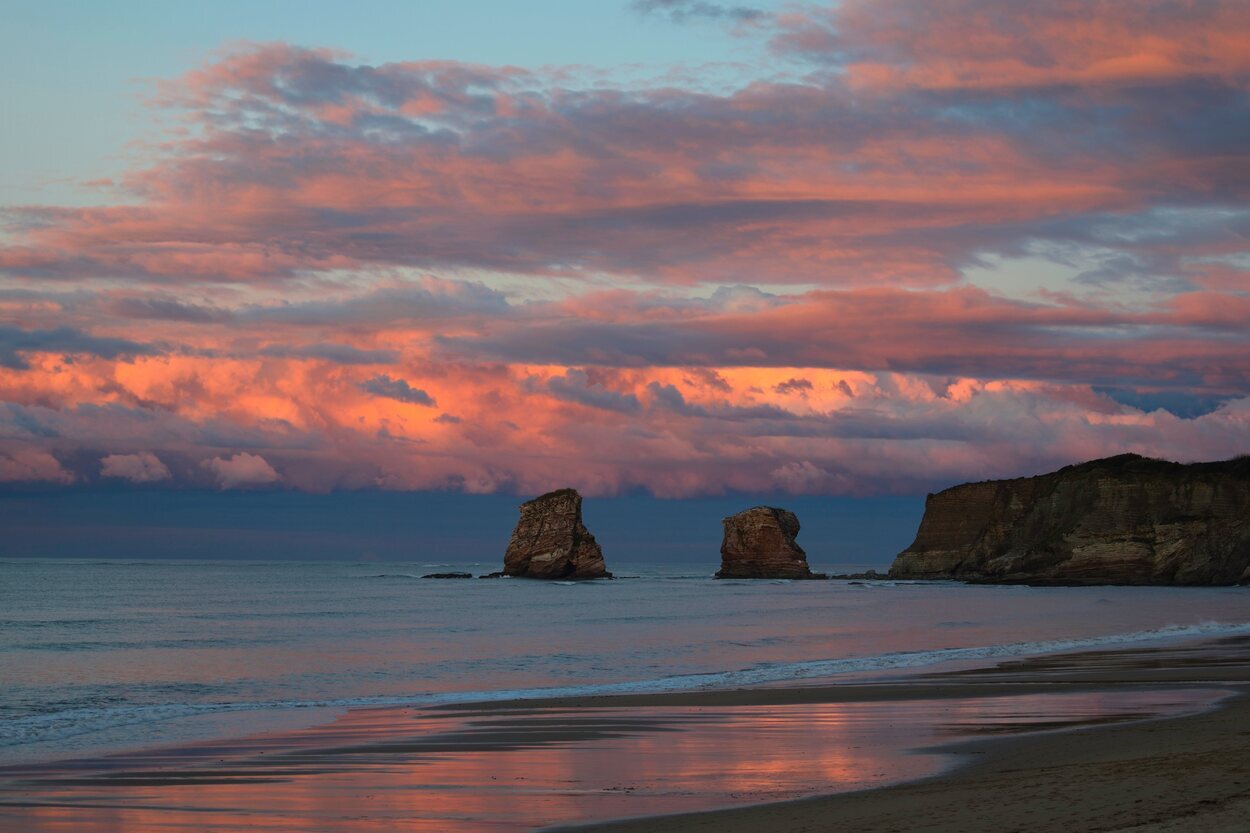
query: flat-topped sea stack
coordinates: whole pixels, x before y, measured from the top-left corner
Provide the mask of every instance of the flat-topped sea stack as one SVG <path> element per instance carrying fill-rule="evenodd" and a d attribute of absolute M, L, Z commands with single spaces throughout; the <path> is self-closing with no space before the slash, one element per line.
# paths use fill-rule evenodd
<path fill-rule="evenodd" d="M 723 519 L 724 534 L 721 550 L 722 564 L 716 578 L 814 579 L 827 576 L 812 573 L 808 565 L 805 552 L 795 541 L 800 528 L 797 516 L 788 510 L 772 507 L 758 506 Z"/>
<path fill-rule="evenodd" d="M 897 556 L 889 572 L 892 579 L 954 579 L 983 583 L 1019 583 L 1039 585 L 1230 585 L 1250 581 L 1250 456 L 1222 462 L 1180 464 L 1128 454 L 1075 465 L 1035 477 L 964 484 L 928 496 L 916 540 Z"/>
<path fill-rule="evenodd" d="M 514 530 L 506 552 L 503 571 L 505 575 L 531 578 L 573 580 L 580 579 L 611 578 L 611 574 L 606 570 L 601 548 L 582 522 L 582 497 L 575 489 L 561 489 L 543 495 L 521 504 L 519 520 Z"/>

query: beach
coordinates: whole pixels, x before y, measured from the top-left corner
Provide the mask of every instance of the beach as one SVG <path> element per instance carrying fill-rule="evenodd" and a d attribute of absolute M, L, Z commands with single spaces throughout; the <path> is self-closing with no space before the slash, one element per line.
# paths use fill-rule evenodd
<path fill-rule="evenodd" d="M 604 696 L 574 696 L 433 707 L 357 709 L 321 726 L 68 763 L 58 762 L 0 771 L 0 830 L 161 831 L 190 826 L 202 830 L 516 830 L 541 828 L 616 831 L 979 831 L 1244 831 L 1250 816 L 1250 638 L 1227 637 L 1028 657 L 975 667 L 943 668 L 877 680 Z"/>
<path fill-rule="evenodd" d="M 943 832 L 1014 831 L 1079 833 L 1101 831 L 1238 833 L 1250 829 L 1250 700 L 1246 696 L 1245 642 L 1224 641 L 1196 647 L 1188 656 L 1152 651 L 1137 651 L 1021 663 L 1018 667 L 968 675 L 996 685 L 1027 686 L 1034 684 L 1121 686 L 1166 684 L 1185 685 L 1217 680 L 1235 693 L 1213 710 L 1179 718 L 1136 721 L 1116 726 L 1076 727 L 1054 732 L 963 744 L 950 750 L 958 762 L 953 770 L 918 782 L 831 797 L 659 819 L 647 819 L 583 828 L 615 833 L 722 831 L 924 831 Z M 815 696 L 810 690 L 789 696 Z"/>
<path fill-rule="evenodd" d="M 656 818 L 578 828 L 612 833 L 733 831 L 893 831 L 1074 833 L 1124 831 L 1139 833 L 1240 833 L 1250 829 L 1250 736 L 1250 701 L 1240 697 L 1215 711 L 1195 716 L 997 741 L 960 749 L 956 754 L 967 762 L 952 773 L 915 783 L 851 794 L 674 817 Z"/>

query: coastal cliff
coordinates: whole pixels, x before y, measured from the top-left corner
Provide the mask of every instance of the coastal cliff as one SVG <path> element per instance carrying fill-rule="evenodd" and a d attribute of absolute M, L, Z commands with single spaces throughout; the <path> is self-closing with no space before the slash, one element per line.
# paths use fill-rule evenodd
<path fill-rule="evenodd" d="M 1035 477 L 964 484 L 928 496 L 916 540 L 896 558 L 890 570 L 891 578 L 954 579 L 984 583 L 1174 585 L 1227 585 L 1250 581 L 1250 457 L 1211 463 L 1180 464 L 1127 454 L 1071 466 Z"/>
<path fill-rule="evenodd" d="M 582 497 L 575 489 L 560 489 L 527 501 L 520 506 L 520 516 L 505 553 L 504 575 L 546 579 L 575 579 L 612 578 L 606 569 L 601 547 L 582 522 Z"/>
<path fill-rule="evenodd" d="M 723 519 L 724 535 L 721 548 L 722 564 L 716 578 L 775 578 L 798 579 L 825 578 L 824 574 L 813 574 L 808 565 L 805 552 L 795 541 L 800 525 L 796 515 L 784 509 L 762 506 L 752 508 Z"/>

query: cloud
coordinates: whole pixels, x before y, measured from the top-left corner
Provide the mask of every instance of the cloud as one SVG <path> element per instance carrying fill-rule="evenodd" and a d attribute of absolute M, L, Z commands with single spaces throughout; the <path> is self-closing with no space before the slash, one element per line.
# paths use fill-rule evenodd
<path fill-rule="evenodd" d="M 159 297 L 124 297 L 113 300 L 107 308 L 110 313 L 121 317 L 145 320 L 156 320 L 192 323 L 209 323 L 222 321 L 230 319 L 230 312 L 216 307 L 186 303 L 173 299 Z"/>
<path fill-rule="evenodd" d="M 630 5 L 631 9 L 640 14 L 649 15 L 661 15 L 677 23 L 683 23 L 699 19 L 745 23 L 762 21 L 769 15 L 763 9 L 741 5 L 710 2 L 706 0 L 633 0 Z"/>
<path fill-rule="evenodd" d="M 153 166 L 125 178 L 135 204 L 12 209 L 12 243 L 0 249 L 0 271 L 13 277 L 71 282 L 126 279 L 136 284 L 259 285 L 380 270 L 455 270 L 580 279 L 611 273 L 674 286 L 702 283 L 928 286 L 950 284 L 984 252 L 1018 252 L 1041 241 L 1070 244 L 1101 217 L 1148 225 L 1161 209 L 1243 206 L 1250 190 L 1244 136 L 1250 122 L 1244 42 L 1250 34 L 1250 14 L 1243 3 L 1141 2 L 1122 7 L 1074 2 L 998 5 L 987 0 L 852 2 L 756 18 L 755 8 L 733 4 L 652 0 L 634 8 L 676 18 L 750 19 L 774 51 L 804 68 L 718 92 L 676 85 L 612 87 L 575 69 L 545 72 L 437 61 L 360 64 L 332 52 L 275 44 L 239 48 L 163 86 L 155 100 L 185 122 Z M 1110 270 L 1150 263 L 1154 283 L 1192 266 L 1196 252 L 1170 252 L 1148 239 L 1124 235 L 1103 241 Z M 161 302 L 140 314 L 212 316 Z"/>
<path fill-rule="evenodd" d="M 709 299 L 709 305 L 725 312 L 734 312 L 745 313 L 762 311 L 784 302 L 775 294 L 765 292 L 756 287 L 746 285 L 718 286 Z"/>
<path fill-rule="evenodd" d="M 1007 8 L 993 0 L 951 0 L 939 4 L 920 0 L 848 0 L 827 8 L 809 7 L 798 13 L 781 16 L 773 47 L 776 51 L 839 66 L 853 85 L 881 88 L 975 89 L 1145 86 L 1193 79 L 1226 80 L 1250 71 L 1250 60 L 1241 46 L 1250 31 L 1250 10 L 1238 0 L 1213 0 L 1197 4 L 1180 0 L 1144 0 L 1096 8 L 1081 0 L 1057 0 L 1043 4 L 1014 4 Z"/>
<path fill-rule="evenodd" d="M 773 391 L 780 394 L 797 394 L 801 395 L 806 391 L 812 390 L 813 386 L 809 380 L 802 378 L 791 378 L 773 386 Z"/>
<path fill-rule="evenodd" d="M 509 304 L 504 294 L 479 282 L 445 279 L 427 275 L 405 284 L 371 288 L 367 291 L 345 294 L 337 298 L 249 306 L 237 314 L 242 322 L 307 327 L 360 325 L 377 326 L 399 323 L 412 324 L 423 321 L 444 321 L 481 316 L 500 317 L 509 314 Z"/>
<path fill-rule="evenodd" d="M 1250 424 L 1250 156 L 1243 138 L 1250 130 L 1250 11 L 1244 3 L 1153 0 L 1131 3 L 855 0 L 756 16 L 751 2 L 637 2 L 634 11 L 677 21 L 727 23 L 761 73 L 737 85 L 686 73 L 655 83 L 617 83 L 583 68 L 490 67 L 450 61 L 363 62 L 336 52 L 275 44 L 239 46 L 158 87 L 151 99 L 173 131 L 149 138 L 160 150 L 117 181 L 126 198 L 85 206 L 7 206 L 0 255 L 0 452 L 3 470 L 54 482 L 91 481 L 118 449 L 159 449 L 165 460 L 205 460 L 169 471 L 169 486 L 276 484 L 296 489 L 405 488 L 535 492 L 572 482 L 594 495 L 642 489 L 667 496 L 778 489 L 798 492 L 921 491 L 966 479 L 1021 474 L 1120 450 L 1191 460 L 1243 453 Z"/>
<path fill-rule="evenodd" d="M 773 470 L 770 475 L 781 490 L 791 494 L 819 494 L 831 491 L 830 486 L 837 483 L 837 478 L 829 472 L 807 460 L 788 462 Z"/>
<path fill-rule="evenodd" d="M 644 490 L 667 497 L 781 489 L 806 493 L 915 493 L 970 479 L 1024 474 L 1122 450 L 1181 459 L 1213 459 L 1245 452 L 1250 415 L 1250 394 L 1233 395 L 1212 411 L 1182 419 L 1167 410 L 1142 410 L 1082 384 L 810 367 L 659 367 L 622 368 L 436 362 L 441 401 L 461 421 L 438 420 L 440 411 L 414 413 L 410 404 L 360 391 L 353 370 L 306 359 L 245 361 L 202 356 L 142 358 L 114 377 L 106 364 L 73 365 L 60 374 L 45 373 L 42 364 L 25 371 L 0 371 L 0 390 L 12 398 L 16 379 L 36 404 L 0 403 L 0 453 L 27 473 L 42 466 L 44 479 L 65 483 L 76 475 L 69 462 L 99 465 L 100 448 L 157 444 L 178 457 L 204 460 L 199 470 L 221 488 L 275 484 L 313 491 L 357 488 L 502 490 L 533 494 L 570 481 L 592 495 Z M 796 377 L 813 383 L 804 398 L 776 393 L 775 388 Z M 201 486 L 194 471 L 171 472 L 170 485 Z M 225 455 L 214 450 L 232 446 L 249 450 Z"/>
<path fill-rule="evenodd" d="M 243 452 L 239 452 L 228 458 L 222 456 L 201 461 L 201 466 L 213 474 L 220 488 L 225 489 L 271 484 L 281 480 L 282 476 L 261 456 Z"/>
<path fill-rule="evenodd" d="M 312 358 L 325 360 L 339 364 L 354 365 L 389 364 L 397 361 L 398 353 L 390 350 L 365 350 L 345 344 L 329 343 L 297 345 L 278 344 L 266 346 L 259 351 L 259 355 L 282 358 Z"/>
<path fill-rule="evenodd" d="M 405 403 L 433 407 L 438 403 L 424 390 L 412 387 L 406 380 L 393 378 L 387 375 L 383 374 L 371 378 L 360 383 L 360 388 L 374 395 Z"/>
<path fill-rule="evenodd" d="M 630 367 L 665 366 L 718 367 L 740 365 L 785 368 L 817 367 L 966 375 L 988 378 L 1028 378 L 1068 383 L 1114 385 L 1129 383 L 1250 392 L 1250 298 L 1193 292 L 1173 297 L 1152 308 L 1137 310 L 1078 304 L 1062 298 L 1053 303 L 1017 301 L 993 295 L 976 287 L 932 291 L 876 289 L 813 292 L 779 298 L 765 309 L 746 313 L 721 311 L 716 304 L 680 304 L 667 309 L 651 306 L 628 312 L 630 306 L 615 296 L 575 305 L 576 316 L 563 309 L 539 310 L 498 324 L 485 334 L 436 339 L 442 349 L 482 358 L 552 364 Z M 778 379 L 779 393 L 801 390 L 803 375 Z"/>
<path fill-rule="evenodd" d="M 152 452 L 140 452 L 132 454 L 111 454 L 102 458 L 100 474 L 104 477 L 119 478 L 135 483 L 151 483 L 170 479 L 172 475 L 164 463 Z"/>
<path fill-rule="evenodd" d="M 48 452 L 38 450 L 21 449 L 11 452 L 0 452 L 0 482 L 47 482 L 61 484 L 68 484 L 74 482 L 74 476 L 63 468 L 59 460 Z"/>
<path fill-rule="evenodd" d="M 625 413 L 637 412 L 641 407 L 637 396 L 630 392 L 622 393 L 604 385 L 606 378 L 603 374 L 591 373 L 581 369 L 569 369 L 561 376 L 555 376 L 546 380 L 546 391 L 558 399 L 594 408 Z"/>
<path fill-rule="evenodd" d="M 831 491 L 926 489 L 957 479 L 1018 473 L 1119 449 L 1183 458 L 1228 456 L 1243 451 L 1250 397 L 1250 297 L 1219 290 L 1191 291 L 1136 307 L 1076 303 L 1069 298 L 1022 302 L 963 287 L 769 293 L 765 304 L 726 304 L 716 294 L 622 289 L 507 303 L 500 313 L 343 327 L 272 320 L 245 326 L 237 317 L 193 328 L 190 345 L 154 356 L 84 357 L 67 364 L 57 354 L 31 353 L 27 369 L 0 369 L 0 453 L 52 453 L 83 481 L 109 449 L 157 447 L 182 459 L 219 458 L 221 448 L 243 448 L 263 459 L 289 488 L 544 488 L 567 476 L 600 493 L 641 488 L 672 496 L 736 489 L 820 489 Z M 384 372 L 311 349 L 331 332 L 394 351 L 395 364 Z M 99 307 L 86 295 L 56 315 L 95 315 Z M 805 461 L 830 475 L 801 481 L 788 465 Z M 283 356 L 247 348 L 258 339 L 281 339 Z M 171 472 L 170 484 L 196 486 L 195 472 Z M 332 323 L 336 308 L 327 299 L 317 315 Z M 355 315 L 357 297 L 346 293 L 339 302 Z"/>
<path fill-rule="evenodd" d="M 154 352 L 153 347 L 121 338 L 96 337 L 69 327 L 39 330 L 27 330 L 16 327 L 0 325 L 0 366 L 15 369 L 24 369 L 28 367 L 27 353 L 51 352 L 75 355 L 82 354 L 93 355 L 109 358 L 150 354 Z"/>

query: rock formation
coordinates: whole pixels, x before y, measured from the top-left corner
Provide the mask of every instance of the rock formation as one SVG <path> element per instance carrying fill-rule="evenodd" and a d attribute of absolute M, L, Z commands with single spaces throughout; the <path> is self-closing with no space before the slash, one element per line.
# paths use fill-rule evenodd
<path fill-rule="evenodd" d="M 863 572 L 842 574 L 832 574 L 828 576 L 829 579 L 859 581 L 872 580 L 881 580 L 888 579 L 888 576 L 880 573 L 873 568 Z"/>
<path fill-rule="evenodd" d="M 1037 477 L 963 484 L 928 496 L 916 540 L 896 558 L 889 573 L 892 578 L 956 579 L 982 583 L 1226 585 L 1250 581 L 1250 456 L 1222 462 L 1185 465 L 1128 454 L 1071 466 Z"/>
<path fill-rule="evenodd" d="M 582 498 L 575 489 L 560 489 L 523 503 L 520 507 L 520 518 L 514 530 L 505 555 L 504 575 L 546 579 L 575 579 L 612 578 L 606 570 L 601 548 L 583 524 L 581 510 Z"/>
<path fill-rule="evenodd" d="M 809 568 L 804 550 L 795 542 L 800 526 L 797 516 L 788 510 L 762 506 L 752 508 L 723 519 L 724 535 L 721 548 L 722 566 L 716 574 L 716 578 L 775 578 L 798 579 L 825 578 L 824 574 L 813 574 Z"/>

